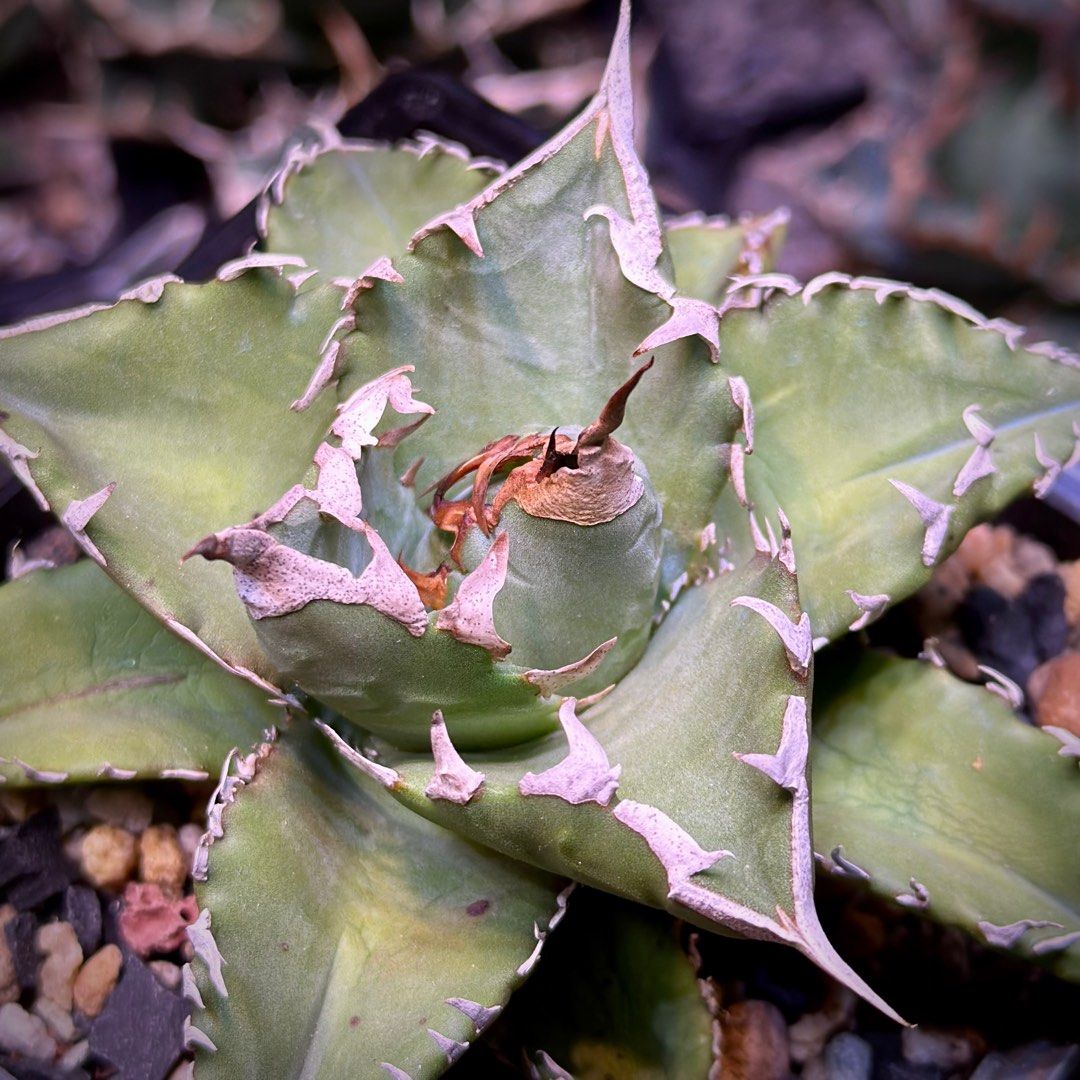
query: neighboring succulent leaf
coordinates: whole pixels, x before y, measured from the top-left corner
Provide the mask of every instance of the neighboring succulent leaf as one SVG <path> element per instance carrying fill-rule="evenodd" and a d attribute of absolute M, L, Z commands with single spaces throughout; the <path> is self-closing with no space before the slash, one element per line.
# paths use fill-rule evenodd
<path fill-rule="evenodd" d="M 329 423 L 334 402 L 328 394 L 306 413 L 289 411 L 289 403 L 300 395 L 340 313 L 341 291 L 330 286 L 297 293 L 291 284 L 265 269 L 202 285 L 166 283 L 144 293 L 151 302 L 129 299 L 108 307 L 44 317 L 1 332 L 4 362 L 0 377 L 0 409 L 4 410 L 2 446 L 14 439 L 16 463 L 58 513 L 116 484 L 89 524 L 88 536 L 106 562 L 109 574 L 161 619 L 179 622 L 230 663 L 270 674 L 242 608 L 236 602 L 228 568 L 198 562 L 179 567 L 180 556 L 202 536 L 225 521 L 246 519 L 307 471 L 314 450 Z"/>
<path fill-rule="evenodd" d="M 389 753 L 385 759 L 401 777 L 387 780 L 392 794 L 420 813 L 510 855 L 614 893 L 668 910 L 700 926 L 791 943 L 887 1011 L 884 1005 L 839 958 L 824 939 L 813 907 L 808 788 L 806 780 L 808 669 L 811 653 L 809 624 L 799 610 L 794 578 L 780 561 L 762 558 L 684 592 L 661 626 L 642 661 L 586 715 L 587 727 L 575 716 L 572 698 L 561 709 L 564 732 L 518 750 L 467 755 L 465 766 L 482 774 L 485 781 L 468 800 L 451 800 L 425 792 L 432 775 L 431 761 Z"/>
<path fill-rule="evenodd" d="M 357 278 L 378 259 L 403 254 L 412 235 L 429 220 L 476 195 L 493 178 L 490 162 L 473 162 L 459 149 L 433 141 L 393 147 L 365 142 L 331 141 L 326 147 L 287 162 L 268 190 L 270 200 L 261 232 L 266 250 L 299 255 L 328 278 Z"/>
<path fill-rule="evenodd" d="M 771 270 L 782 246 L 789 214 L 782 209 L 761 217 L 743 216 L 737 222 L 694 214 L 670 220 L 665 224 L 665 244 L 674 265 L 675 283 L 680 293 L 720 305 L 724 300 L 733 274 L 754 274 Z"/>
<path fill-rule="evenodd" d="M 1013 56 L 1000 48 L 965 66 L 959 77 L 946 78 L 925 122 L 898 145 L 894 153 L 894 186 L 891 222 L 899 238 L 921 250 L 954 252 L 1002 268 L 1017 278 L 1035 281 L 1059 302 L 1080 301 L 1080 262 L 1075 255 L 1080 238 L 1080 215 L 1074 195 L 1077 174 L 1074 148 L 1080 135 L 1080 118 L 1061 81 L 1072 76 L 1069 62 L 1043 53 L 1041 63 L 1032 63 L 1040 42 L 1019 32 L 1010 44 Z"/>
<path fill-rule="evenodd" d="M 532 1059 L 541 1051 L 579 1080 L 603 1080 L 610 1077 L 703 1080 L 712 1066 L 712 1020 L 690 962 L 680 943 L 678 929 L 669 916 L 585 888 L 575 891 L 558 933 L 545 948 L 536 972 L 516 995 L 490 1036 L 501 1058 L 513 1060 L 522 1052 Z M 461 1066 L 467 1071 L 469 1058 Z"/>
<path fill-rule="evenodd" d="M 807 285 L 799 296 L 769 298 L 761 310 L 729 311 L 722 321 L 723 364 L 746 381 L 756 417 L 754 453 L 740 456 L 747 498 L 763 524 L 781 506 L 793 524 L 802 595 L 817 634 L 836 637 L 867 610 L 848 590 L 868 601 L 897 602 L 926 582 L 933 566 L 953 550 L 970 526 L 998 511 L 1074 452 L 1080 409 L 1080 377 L 1075 358 L 1060 351 L 1061 361 L 1018 348 L 1012 352 L 1003 336 L 1019 328 L 991 324 L 953 298 L 895 283 L 830 274 Z M 728 493 L 719 531 L 745 536 L 745 513 Z"/>
<path fill-rule="evenodd" d="M 1080 980 L 1080 850 L 1076 842 L 1080 818 L 1080 783 L 1073 760 L 1058 755 L 1058 741 L 1020 721 L 999 697 L 928 664 L 867 654 L 853 671 L 848 665 L 829 672 L 823 660 L 813 742 L 814 844 L 833 868 L 861 878 L 876 892 L 944 922 L 962 925 L 981 940 L 1039 958 L 1061 976 Z M 828 856 L 839 848 L 839 865 Z"/>
<path fill-rule="evenodd" d="M 266 693 L 236 679 L 166 631 L 89 560 L 59 569 L 35 571 L 0 588 L 0 752 L 0 776 L 11 786 L 55 781 L 90 782 L 100 779 L 149 779 L 164 776 L 212 775 L 232 746 L 252 744 L 262 729 L 280 722 L 282 711 L 267 702 Z"/>
<path fill-rule="evenodd" d="M 199 1077 L 376 1077 L 383 1062 L 402 1070 L 394 1076 L 433 1077 L 441 1073 L 492 1014 L 472 1011 L 502 1007 L 536 945 L 534 926 L 544 928 L 563 911 L 558 882 L 544 874 L 483 851 L 426 822 L 387 799 L 376 800 L 359 777 L 310 726 L 297 722 L 280 740 L 241 762 L 221 814 L 221 835 L 209 849 L 208 878 L 196 891 L 209 916 L 213 942 L 192 937 L 210 966 L 195 964 L 205 1011 L 195 1010 L 192 1021 L 219 1049 L 198 1061 Z"/>

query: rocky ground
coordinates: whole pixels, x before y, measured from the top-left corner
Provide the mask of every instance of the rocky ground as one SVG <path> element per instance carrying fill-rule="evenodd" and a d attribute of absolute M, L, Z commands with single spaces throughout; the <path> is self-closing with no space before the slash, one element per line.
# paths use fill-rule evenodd
<path fill-rule="evenodd" d="M 109 785 L 61 790 L 0 792 L 0 1058 L 0 1075 L 26 1080 L 72 1080 L 113 1075 L 128 1080 L 179 1080 L 192 1074 L 184 1046 L 189 1004 L 182 995 L 182 967 L 192 953 L 185 929 L 198 915 L 190 877 L 193 854 L 202 834 L 207 793 L 193 785 L 165 784 L 147 788 Z"/>

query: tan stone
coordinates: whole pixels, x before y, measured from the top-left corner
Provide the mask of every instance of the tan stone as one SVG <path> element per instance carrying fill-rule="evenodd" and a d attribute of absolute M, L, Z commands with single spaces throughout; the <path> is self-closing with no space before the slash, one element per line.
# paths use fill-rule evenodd
<path fill-rule="evenodd" d="M 1066 619 L 1071 627 L 1080 626 L 1080 560 L 1069 563 L 1063 563 L 1058 567 L 1058 571 L 1064 581 L 1066 589 L 1065 610 Z"/>
<path fill-rule="evenodd" d="M 59 921 L 42 925 L 37 931 L 35 942 L 38 952 L 45 956 L 38 970 L 37 985 L 39 995 L 47 998 L 66 1010 L 70 1010 L 72 1005 L 73 986 L 77 972 L 83 960 L 83 953 L 74 929 L 69 923 Z"/>
<path fill-rule="evenodd" d="M 85 1016 L 90 1018 L 96 1017 L 102 1010 L 109 995 L 117 982 L 123 961 L 120 949 L 114 944 L 107 944 L 100 949 L 83 964 L 75 981 L 74 990 L 74 1005 Z"/>
<path fill-rule="evenodd" d="M 58 1051 L 55 1039 L 49 1034 L 45 1024 L 40 1018 L 29 1013 L 16 1003 L 7 1003 L 0 1007 L 0 1049 L 32 1058 L 50 1061 Z"/>
<path fill-rule="evenodd" d="M 129 881 L 137 865 L 137 850 L 135 838 L 128 831 L 109 825 L 98 825 L 89 831 L 83 839 L 80 851 L 80 862 L 83 875 L 87 881 L 97 887 L 118 891 Z"/>
<path fill-rule="evenodd" d="M 785 1080 L 791 1074 L 787 1026 L 780 1011 L 770 1003 L 758 1000 L 750 1000 L 733 1004 L 721 1018 L 723 1033 L 721 1064 L 721 1075 L 727 1080 Z"/>
<path fill-rule="evenodd" d="M 4 930 L 8 922 L 15 917 L 16 912 L 12 904 L 5 904 L 0 907 L 0 1005 L 17 1001 L 21 995 L 21 989 L 18 982 L 17 975 Z"/>
<path fill-rule="evenodd" d="M 1043 727 L 1051 726 L 1062 728 L 1080 737 L 1080 652 L 1070 650 L 1044 663 L 1033 672 L 1028 682 L 1028 691 L 1035 708 L 1036 722 Z"/>
<path fill-rule="evenodd" d="M 170 825 L 154 825 L 146 829 L 139 838 L 139 875 L 141 882 L 158 884 L 166 894 L 180 895 L 188 874 L 189 864 L 182 848 L 175 828 Z"/>

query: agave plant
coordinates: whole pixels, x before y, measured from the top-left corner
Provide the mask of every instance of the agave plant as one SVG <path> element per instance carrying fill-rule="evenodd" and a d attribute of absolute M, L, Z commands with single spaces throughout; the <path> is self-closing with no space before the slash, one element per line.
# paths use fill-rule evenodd
<path fill-rule="evenodd" d="M 7 625 L 0 735 L 10 784 L 220 775 L 196 869 L 202 914 L 189 933 L 198 957 L 187 977 L 200 1076 L 434 1076 L 458 1058 L 536 964 L 576 881 L 675 915 L 701 929 L 790 944 L 897 1021 L 899 1017 L 829 945 L 813 905 L 815 847 L 827 868 L 1075 977 L 1080 971 L 1080 862 L 1058 820 L 1076 821 L 1080 803 L 1069 746 L 1016 722 L 1006 702 L 927 663 L 824 653 L 812 842 L 809 725 L 816 649 L 863 626 L 918 588 L 971 527 L 1032 486 L 1043 492 L 1075 450 L 1080 391 L 1076 357 L 936 291 L 833 272 L 803 285 L 770 269 L 783 215 L 733 224 L 698 218 L 662 223 L 634 146 L 625 3 L 601 89 L 583 113 L 529 158 L 506 170 L 431 141 L 388 148 L 325 137 L 293 150 L 260 204 L 261 248 L 201 285 L 158 278 L 111 305 L 47 316 L 3 332 L 1 449 L 43 507 L 53 507 L 94 562 L 25 576 L 0 590 Z M 642 991 L 623 1018 L 675 1001 L 700 1011 L 691 973 L 670 973 L 669 942 L 625 908 L 588 955 L 634 972 Z M 650 1059 L 660 1075 L 700 1075 L 709 1065 L 708 1027 L 689 1019 L 666 1050 L 627 1050 L 645 1024 L 608 1033 L 617 1061 Z M 585 1074 L 580 1048 L 562 1032 L 550 1036 Z"/>

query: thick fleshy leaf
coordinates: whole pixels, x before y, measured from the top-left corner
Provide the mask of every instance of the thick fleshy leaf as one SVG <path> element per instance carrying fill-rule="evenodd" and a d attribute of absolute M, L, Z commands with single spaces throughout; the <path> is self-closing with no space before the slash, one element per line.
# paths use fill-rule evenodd
<path fill-rule="evenodd" d="M 867 654 L 854 670 L 823 670 L 815 717 L 813 754 L 815 846 L 830 869 L 865 881 L 875 891 L 938 920 L 963 926 L 981 940 L 1042 960 L 1059 975 L 1080 980 L 1080 783 L 1075 762 L 1058 754 L 1060 742 L 1020 721 L 1000 698 L 930 665 Z"/>
<path fill-rule="evenodd" d="M 789 214 L 785 210 L 779 210 L 759 217 L 747 215 L 734 222 L 724 218 L 712 218 L 699 214 L 692 214 L 667 221 L 665 228 L 665 243 L 674 265 L 675 283 L 680 294 L 719 304 L 724 301 L 732 275 L 759 273 L 772 270 L 784 239 Z"/>
<path fill-rule="evenodd" d="M 451 800 L 425 793 L 433 772 L 430 760 L 390 754 L 384 759 L 401 774 L 391 793 L 418 812 L 512 856 L 628 898 L 664 908 L 705 928 L 788 942 L 887 1009 L 832 950 L 821 931 L 813 905 L 809 821 L 807 696 L 811 647 L 808 622 L 799 612 L 795 580 L 780 560 L 758 559 L 682 594 L 637 666 L 579 722 L 569 701 L 562 706 L 563 732 L 518 750 L 466 755 L 466 766 L 484 775 L 483 785 L 468 799 Z"/>
<path fill-rule="evenodd" d="M 571 896 L 566 918 L 544 951 L 535 974 L 516 996 L 490 1037 L 501 1058 L 514 1061 L 523 1053 L 543 1068 L 541 1052 L 579 1080 L 602 1080 L 609 1077 L 638 1077 L 656 1080 L 703 1080 L 712 1066 L 712 1020 L 688 956 L 680 944 L 678 930 L 671 917 L 585 888 Z M 469 1059 L 463 1060 L 461 1069 L 468 1070 Z"/>
<path fill-rule="evenodd" d="M 88 559 L 67 568 L 35 571 L 0 587 L 0 752 L 0 774 L 9 786 L 49 782 L 210 776 L 233 745 L 250 745 L 263 729 L 281 721 L 282 710 L 269 704 L 265 692 L 238 680 L 169 633 Z"/>
<path fill-rule="evenodd" d="M 816 634 L 836 637 L 860 617 L 870 601 L 897 602 L 925 583 L 933 565 L 952 551 L 970 526 L 1001 509 L 1075 452 L 1077 424 L 1080 420 L 1080 373 L 1067 353 L 1061 361 L 1008 345 L 1003 335 L 1019 328 L 992 326 L 957 300 L 895 283 L 828 275 L 791 297 L 775 295 L 760 310 L 730 311 L 721 322 L 722 362 L 747 382 L 755 416 L 754 451 L 743 459 L 746 493 L 762 524 L 782 507 L 794 528 L 802 594 Z M 719 531 L 744 537 L 746 515 L 729 492 Z"/>
<path fill-rule="evenodd" d="M 201 285 L 169 283 L 147 293 L 152 302 L 129 299 L 103 309 L 45 317 L 4 332 L 0 395 L 4 432 L 30 453 L 29 476 L 58 514 L 116 484 L 88 523 L 87 535 L 105 561 L 110 575 L 162 620 L 174 620 L 231 663 L 268 675 L 268 669 L 242 607 L 237 603 L 228 568 L 196 561 L 180 567 L 180 557 L 195 541 L 224 522 L 248 519 L 307 471 L 314 450 L 329 423 L 333 402 L 328 394 L 306 412 L 289 411 L 289 403 L 300 395 L 340 313 L 341 292 L 332 286 L 300 292 L 267 269 Z"/>
<path fill-rule="evenodd" d="M 544 931 L 563 907 L 557 880 L 476 848 L 383 798 L 376 801 L 366 784 L 311 727 L 297 722 L 279 741 L 239 764 L 239 774 L 220 819 L 223 833 L 209 848 L 208 879 L 196 890 L 224 965 L 217 975 L 214 947 L 198 932 L 192 938 L 209 965 L 195 962 L 205 1012 L 196 1009 L 192 1021 L 219 1049 L 198 1062 L 201 1077 L 376 1077 L 384 1061 L 413 1078 L 437 1076 L 492 1015 L 474 1010 L 502 1007 L 537 945 L 534 926 Z"/>
<path fill-rule="evenodd" d="M 356 278 L 380 257 L 395 257 L 404 251 L 412 235 L 429 220 L 476 195 L 493 177 L 490 162 L 472 162 L 462 150 L 433 141 L 391 147 L 368 142 L 332 142 L 322 152 L 287 163 L 280 179 L 272 182 L 268 194 L 270 199 L 262 231 L 265 250 L 298 255 L 327 278 Z"/>

